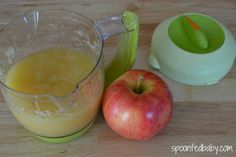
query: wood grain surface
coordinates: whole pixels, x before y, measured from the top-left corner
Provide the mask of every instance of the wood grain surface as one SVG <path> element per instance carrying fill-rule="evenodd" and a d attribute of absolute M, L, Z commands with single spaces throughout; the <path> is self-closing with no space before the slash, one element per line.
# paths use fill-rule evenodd
<path fill-rule="evenodd" d="M 150 67 L 147 62 L 152 34 L 155 28 L 160 22 L 169 17 L 184 12 L 199 12 L 207 14 L 217 19 L 225 25 L 236 35 L 236 0 L 118 0 L 56 0 L 0 0 L 0 28 L 15 18 L 21 15 L 27 10 L 38 8 L 42 9 L 61 8 L 78 12 L 94 20 L 122 12 L 128 10 L 135 12 L 139 17 L 141 23 L 138 54 L 136 62 L 133 68 L 150 70 L 158 74 L 166 80 L 174 96 L 174 106 L 173 117 L 167 128 L 162 131 L 158 136 L 149 141 L 140 142 L 128 140 L 122 138 L 111 130 L 106 124 L 101 113 L 90 131 L 79 139 L 66 144 L 50 144 L 42 142 L 31 136 L 15 119 L 11 114 L 3 99 L 1 97 L 0 110 L 0 157 L 102 157 L 170 157 L 174 156 L 183 157 L 212 157 L 216 156 L 229 157 L 236 157 L 236 64 L 231 70 L 224 79 L 217 84 L 210 86 L 190 86 L 177 83 L 169 79 Z M 191 144 L 218 145 L 231 145 L 234 152 L 223 152 L 216 155 L 215 152 L 192 152 L 178 153 L 176 156 L 172 151 L 172 146 L 191 145 Z M 106 42 L 107 47 L 105 51 L 115 51 L 115 43 L 112 39 Z"/>

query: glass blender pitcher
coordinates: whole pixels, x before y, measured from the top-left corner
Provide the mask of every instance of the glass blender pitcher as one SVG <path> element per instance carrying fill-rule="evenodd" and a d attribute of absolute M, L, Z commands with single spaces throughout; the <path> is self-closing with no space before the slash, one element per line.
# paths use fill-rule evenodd
<path fill-rule="evenodd" d="M 0 81 L 1 91 L 5 100 L 16 119 L 28 130 L 35 136 L 41 140 L 53 143 L 61 143 L 70 141 L 84 134 L 91 126 L 95 120 L 100 106 L 100 101 L 105 84 L 107 85 L 131 67 L 135 60 L 137 47 L 139 26 L 138 19 L 134 13 L 126 11 L 122 14 L 105 18 L 97 21 L 92 21 L 85 17 L 77 13 L 63 10 L 33 10 L 27 12 L 22 16 L 5 26 L 0 32 Z M 43 84 L 47 89 L 53 87 L 55 92 L 68 90 L 66 85 L 63 89 L 56 89 L 60 84 L 56 84 L 54 81 L 61 77 L 66 80 L 68 76 L 78 80 L 71 91 L 63 94 L 56 94 L 48 92 L 37 92 L 37 89 L 30 89 L 39 84 L 36 80 L 41 80 L 41 83 L 52 79 L 52 83 Z M 104 42 L 107 38 L 121 34 L 119 41 L 116 55 L 107 69 L 103 64 L 103 48 Z M 47 67 L 48 64 L 56 66 L 51 69 L 60 68 L 64 70 L 58 72 L 60 77 L 53 73 L 47 77 L 51 67 Z M 83 57 L 77 59 L 73 56 L 68 56 L 69 53 Z M 22 87 L 20 90 L 13 87 L 15 84 Z M 79 63 L 83 63 L 84 65 L 77 64 L 73 65 L 72 62 Z M 22 67 L 26 67 L 31 70 L 22 69 Z M 34 82 L 29 83 L 31 79 L 35 79 Z M 34 73 L 38 77 L 32 78 Z M 33 92 L 26 92 L 26 88 Z M 91 61 L 90 66 L 85 65 Z M 44 55 L 44 58 L 38 59 Z M 50 60 L 55 58 L 59 60 Z M 83 76 L 80 72 L 83 71 Z M 25 84 L 21 83 L 22 80 Z"/>

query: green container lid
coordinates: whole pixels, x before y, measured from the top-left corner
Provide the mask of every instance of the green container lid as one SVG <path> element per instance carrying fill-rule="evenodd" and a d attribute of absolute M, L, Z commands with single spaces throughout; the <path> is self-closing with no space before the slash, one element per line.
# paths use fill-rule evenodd
<path fill-rule="evenodd" d="M 219 22 L 211 17 L 200 13 L 184 13 L 167 19 L 160 24 L 155 30 L 152 37 L 151 51 L 149 57 L 149 62 L 151 66 L 159 70 L 165 75 L 178 82 L 190 85 L 210 85 L 216 83 L 226 75 L 233 65 L 236 54 L 236 43 L 232 33 L 223 25 Z"/>
<path fill-rule="evenodd" d="M 218 49 L 223 45 L 225 39 L 224 34 L 224 32 L 220 25 L 214 20 L 205 16 L 203 16 L 199 14 L 191 14 L 187 15 L 183 15 L 176 18 L 172 21 L 169 27 L 168 32 L 169 35 L 172 41 L 179 47 L 187 51 L 188 52 L 200 54 L 208 53 L 213 52 Z"/>

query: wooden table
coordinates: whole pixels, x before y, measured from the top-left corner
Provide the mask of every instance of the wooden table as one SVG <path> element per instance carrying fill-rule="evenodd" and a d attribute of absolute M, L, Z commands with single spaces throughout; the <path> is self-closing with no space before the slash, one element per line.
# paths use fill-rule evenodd
<path fill-rule="evenodd" d="M 216 157 L 215 152 L 205 152 L 201 153 L 197 152 L 179 153 L 176 156 L 172 151 L 172 146 L 190 145 L 194 144 L 199 145 L 232 145 L 234 152 L 221 153 L 217 156 L 228 157 L 236 157 L 236 64 L 234 66 L 224 79 L 217 84 L 210 86 L 190 86 L 177 83 L 163 76 L 171 88 L 174 98 L 174 106 L 173 117 L 167 128 L 152 140 L 143 142 L 132 141 L 122 138 L 112 131 L 106 124 L 101 116 L 97 119 L 93 128 L 86 134 L 79 139 L 69 143 L 61 144 L 50 144 L 39 141 L 30 135 L 13 117 L 3 99 L 1 97 L 0 110 L 0 157 L 75 157 L 79 156 L 94 157 L 167 157 L 175 156 L 186 157 Z M 27 10 L 35 8 L 62 8 L 78 12 L 93 19 L 96 19 L 119 13 L 125 10 L 134 11 L 139 16 L 141 23 L 138 54 L 136 63 L 133 68 L 137 69 L 147 69 L 159 74 L 159 72 L 149 67 L 147 60 L 149 52 L 152 33 L 155 27 L 163 20 L 170 16 L 185 12 L 198 12 L 205 13 L 215 18 L 223 23 L 236 35 L 236 0 L 230 0 L 163 0 L 121 0 L 117 1 L 103 0 L 85 0 L 83 1 L 75 0 L 0 0 L 0 28 L 4 25 Z M 107 41 L 109 49 L 114 51 L 114 41 Z"/>

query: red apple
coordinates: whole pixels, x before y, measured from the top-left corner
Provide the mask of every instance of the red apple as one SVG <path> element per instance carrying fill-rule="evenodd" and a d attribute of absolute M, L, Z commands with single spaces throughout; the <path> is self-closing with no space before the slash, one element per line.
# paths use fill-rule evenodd
<path fill-rule="evenodd" d="M 158 76 L 151 72 L 144 70 L 130 70 L 117 79 L 105 90 L 102 101 L 103 112 L 105 119 L 107 123 L 112 129 L 114 131 L 120 135 L 128 139 L 141 140 L 145 140 L 150 139 L 166 127 L 171 118 L 172 112 L 172 105 L 173 101 L 171 92 L 165 82 Z"/>

